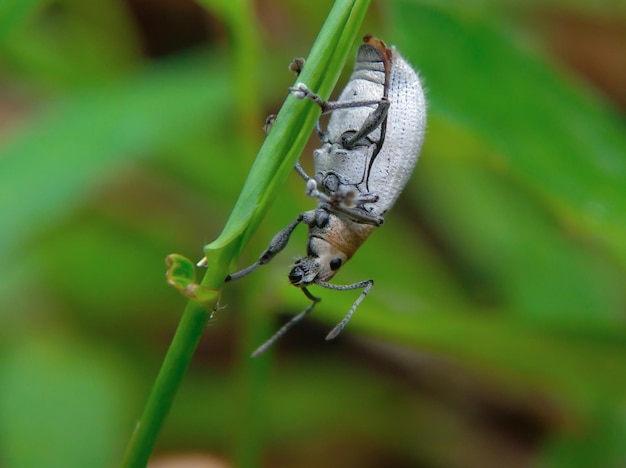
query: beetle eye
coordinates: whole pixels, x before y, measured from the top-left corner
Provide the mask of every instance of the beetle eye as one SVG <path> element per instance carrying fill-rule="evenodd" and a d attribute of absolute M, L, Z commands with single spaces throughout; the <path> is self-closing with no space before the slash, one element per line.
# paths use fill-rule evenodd
<path fill-rule="evenodd" d="M 331 260 L 331 261 L 329 265 L 332 271 L 336 271 L 337 270 L 341 267 L 342 263 L 342 260 L 339 258 L 338 258 Z"/>

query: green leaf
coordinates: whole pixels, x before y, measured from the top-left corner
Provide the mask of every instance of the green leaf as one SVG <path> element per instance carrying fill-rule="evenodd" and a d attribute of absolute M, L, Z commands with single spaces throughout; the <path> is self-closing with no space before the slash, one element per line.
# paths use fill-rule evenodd
<path fill-rule="evenodd" d="M 200 302 L 209 304 L 215 301 L 218 291 L 203 287 L 197 284 L 195 266 L 190 260 L 178 254 L 171 254 L 166 257 L 167 271 L 166 277 L 168 283 L 177 289 L 180 293 L 189 298 Z"/>

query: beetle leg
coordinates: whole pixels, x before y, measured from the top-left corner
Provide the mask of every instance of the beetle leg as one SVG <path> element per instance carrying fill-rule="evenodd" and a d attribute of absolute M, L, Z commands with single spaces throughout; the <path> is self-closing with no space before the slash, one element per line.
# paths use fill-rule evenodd
<path fill-rule="evenodd" d="M 256 357 L 266 351 L 270 347 L 290 329 L 296 324 L 309 314 L 316 304 L 321 301 L 321 298 L 314 296 L 308 291 L 306 287 L 301 288 L 304 293 L 312 302 L 305 310 L 290 320 L 277 331 L 273 336 L 254 351 L 251 356 Z"/>
<path fill-rule="evenodd" d="M 304 170 L 301 165 L 299 161 L 299 159 L 296 163 L 294 168 L 299 175 L 307 182 L 312 179 L 311 178 Z"/>
<path fill-rule="evenodd" d="M 378 103 L 377 107 L 368 116 L 359 130 L 347 138 L 343 138 L 341 143 L 344 148 L 349 149 L 353 148 L 357 142 L 371 133 L 379 127 L 386 118 L 390 104 L 389 100 L 384 96 Z"/>
<path fill-rule="evenodd" d="M 306 58 L 295 57 L 292 61 L 288 67 L 290 71 L 294 72 L 297 76 L 299 76 L 306 62 Z"/>
<path fill-rule="evenodd" d="M 314 212 L 306 212 L 300 214 L 296 219 L 285 228 L 275 235 L 268 247 L 259 258 L 256 262 L 248 267 L 229 275 L 225 278 L 225 282 L 239 279 L 252 272 L 262 265 L 269 263 L 277 254 L 285 248 L 291 235 L 299 223 L 304 222 L 307 224 L 311 223 L 314 216 Z"/>
<path fill-rule="evenodd" d="M 297 83 L 295 87 L 290 87 L 289 89 L 290 93 L 294 95 L 298 99 L 310 99 L 316 103 L 321 109 L 324 114 L 326 107 L 327 103 L 318 95 L 312 91 L 303 83 Z"/>
<path fill-rule="evenodd" d="M 317 199 L 328 207 L 332 211 L 339 212 L 346 215 L 357 222 L 379 226 L 383 224 L 384 219 L 380 216 L 371 215 L 358 207 L 362 203 L 373 203 L 378 201 L 378 195 L 372 193 L 355 196 L 353 190 L 345 192 L 336 192 L 331 196 L 319 191 L 317 187 L 317 182 L 313 179 L 308 179 L 306 189 L 306 194 L 311 197 Z M 345 203 L 347 199 L 349 203 Z"/>
<path fill-rule="evenodd" d="M 310 99 L 316 103 L 321 109 L 324 114 L 339 109 L 371 106 L 376 105 L 380 105 L 382 101 L 386 100 L 386 98 L 382 98 L 377 100 L 351 101 L 344 102 L 336 101 L 325 101 L 318 95 L 312 91 L 303 83 L 297 83 L 295 87 L 290 87 L 289 90 L 297 99 Z"/>
<path fill-rule="evenodd" d="M 319 118 L 315 125 L 315 129 L 319 140 L 324 144 L 329 143 L 329 135 L 327 131 L 326 132 L 322 130 L 320 121 Z"/>
<path fill-rule="evenodd" d="M 272 127 L 276 119 L 276 114 L 271 114 L 266 117 L 265 122 L 263 126 L 263 130 L 266 136 L 270 133 Z"/>
<path fill-rule="evenodd" d="M 320 201 L 327 203 L 330 203 L 331 201 L 330 197 L 324 193 L 319 191 L 317 181 L 312 178 L 308 178 L 306 186 L 306 193 L 308 197 L 316 198 Z"/>
<path fill-rule="evenodd" d="M 359 210 L 355 208 L 346 208 L 340 205 L 332 208 L 336 212 L 342 213 L 350 218 L 355 221 L 363 224 L 367 224 L 377 226 L 381 226 L 384 221 L 384 217 L 372 215 L 362 210 Z"/>
<path fill-rule="evenodd" d="M 373 286 L 374 282 L 372 279 L 348 285 L 336 285 L 320 281 L 316 281 L 316 284 L 328 289 L 339 290 L 350 290 L 363 288 L 363 290 L 350 309 L 344 319 L 331 330 L 326 337 L 326 340 L 332 340 L 340 333 L 350 320 L 353 314 L 368 293 L 369 293 Z"/>
<path fill-rule="evenodd" d="M 380 126 L 387 116 L 390 103 L 387 97 L 385 96 L 378 100 L 352 101 L 345 102 L 337 101 L 323 101 L 320 96 L 313 92 L 303 83 L 299 83 L 294 87 L 289 88 L 290 92 L 298 99 L 310 99 L 320 106 L 323 114 L 331 112 L 335 110 L 359 107 L 364 107 L 376 105 L 376 107 L 365 120 L 359 130 L 342 141 L 342 146 L 347 149 L 353 148 L 357 142 L 368 135 Z M 316 126 L 316 128 L 321 141 L 325 142 L 324 135 L 319 126 L 319 120 Z"/>

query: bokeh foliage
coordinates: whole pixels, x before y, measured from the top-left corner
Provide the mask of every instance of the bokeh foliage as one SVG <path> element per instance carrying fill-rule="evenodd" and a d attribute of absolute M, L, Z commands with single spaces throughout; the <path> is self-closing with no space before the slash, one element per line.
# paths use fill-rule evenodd
<path fill-rule="evenodd" d="M 225 289 L 222 309 L 209 327 L 159 442 L 158 451 L 206 451 L 249 465 L 261 455 L 268 466 L 367 466 L 529 466 L 614 466 L 626 460 L 626 327 L 626 134 L 623 113 L 581 78 L 558 64 L 534 27 L 533 18 L 550 8 L 592 17 L 626 19 L 626 9 L 614 2 L 532 3 L 494 1 L 463 5 L 401 0 L 374 3 L 364 29 L 395 45 L 420 71 L 428 88 L 429 120 L 426 144 L 410 186 L 387 220 L 335 279 L 339 284 L 373 277 L 377 284 L 337 343 L 323 343 L 324 332 L 342 317 L 354 299 L 352 294 L 326 291 L 309 322 L 287 338 L 271 373 L 272 355 L 251 361 L 247 356 L 280 322 L 267 323 L 276 313 L 297 314 L 307 300 L 284 279 L 291 258 L 304 252 L 304 232 L 297 232 L 289 248 L 263 271 Z M 254 10 L 244 2 L 203 1 L 212 18 L 205 43 L 170 54 L 146 54 L 145 30 L 125 2 L 11 1 L 0 3 L 0 97 L 3 125 L 0 135 L 0 257 L 5 271 L 0 289 L 2 339 L 0 361 L 0 463 L 4 466 L 110 466 L 117 462 L 157 371 L 185 302 L 164 282 L 164 257 L 175 250 L 193 259 L 220 232 L 261 142 L 263 115 L 277 110 L 294 78 L 285 68 L 293 57 L 306 54 L 332 2 L 260 1 Z M 304 196 L 301 180 L 294 174 L 248 246 L 241 264 L 252 261 L 276 232 L 313 203 Z"/>

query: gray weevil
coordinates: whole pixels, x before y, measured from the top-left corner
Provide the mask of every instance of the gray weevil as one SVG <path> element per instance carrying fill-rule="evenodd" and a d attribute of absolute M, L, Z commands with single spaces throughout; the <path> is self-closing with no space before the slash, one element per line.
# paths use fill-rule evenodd
<path fill-rule="evenodd" d="M 336 102 L 325 102 L 300 82 L 289 91 L 299 99 L 311 99 L 321 107 L 323 113 L 331 113 L 326 132 L 322 131 L 318 120 L 317 131 L 323 146 L 314 151 L 315 178 L 309 177 L 297 162 L 295 169 L 306 182 L 306 194 L 319 200 L 316 208 L 300 214 L 295 220 L 274 237 L 265 251 L 254 264 L 227 277 L 226 281 L 239 279 L 272 260 L 287 244 L 290 236 L 299 223 L 309 226 L 307 255 L 297 260 L 288 275 L 291 284 L 300 288 L 312 302 L 303 312 L 293 318 L 254 352 L 253 356 L 262 353 L 296 323 L 306 316 L 320 300 L 309 292 L 307 287 L 313 284 L 333 290 L 363 289 L 343 320 L 327 335 L 326 340 L 334 339 L 347 324 L 354 312 L 373 286 L 372 279 L 346 285 L 336 285 L 328 283 L 344 263 L 348 261 L 376 227 L 381 225 L 388 210 L 392 207 L 408 181 L 416 164 L 425 133 L 426 107 L 423 89 L 418 75 L 393 47 L 389 48 L 380 40 L 368 35 L 358 51 L 354 70 L 347 85 Z"/>

